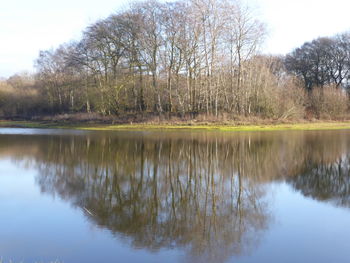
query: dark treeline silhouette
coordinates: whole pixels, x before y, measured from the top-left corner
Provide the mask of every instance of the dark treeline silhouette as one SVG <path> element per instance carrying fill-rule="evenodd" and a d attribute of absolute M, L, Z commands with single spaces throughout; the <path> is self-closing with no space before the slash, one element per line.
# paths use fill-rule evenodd
<path fill-rule="evenodd" d="M 311 91 L 314 87 L 323 87 L 329 85 L 333 85 L 337 88 L 343 87 L 348 88 L 349 84 L 350 62 L 350 35 L 347 33 L 331 37 L 325 37 L 316 39 L 311 42 L 307 42 L 301 47 L 294 50 L 291 54 L 287 55 L 285 61 L 287 69 L 293 72 L 303 80 L 305 88 Z"/>
<path fill-rule="evenodd" d="M 86 28 L 80 41 L 64 44 L 53 50 L 41 51 L 36 63 L 37 73 L 33 76 L 16 75 L 0 83 L 0 114 L 4 117 L 50 115 L 66 113 L 82 113 L 121 117 L 150 115 L 164 116 L 195 117 L 199 115 L 217 117 L 224 116 L 229 119 L 251 116 L 280 119 L 312 117 L 323 118 L 337 118 L 346 116 L 348 112 L 348 99 L 345 91 L 348 86 L 350 58 L 350 39 L 348 33 L 330 38 L 321 38 L 305 44 L 285 57 L 261 55 L 259 49 L 266 35 L 265 25 L 256 18 L 252 9 L 234 0 L 194 0 L 165 3 L 154 0 L 149 0 L 132 4 L 127 8 L 95 23 Z"/>

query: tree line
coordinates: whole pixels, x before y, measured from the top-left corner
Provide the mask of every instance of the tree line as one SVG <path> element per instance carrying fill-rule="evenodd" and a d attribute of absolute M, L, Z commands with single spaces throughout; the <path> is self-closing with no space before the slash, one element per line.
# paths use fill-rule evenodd
<path fill-rule="evenodd" d="M 348 33 L 328 38 L 320 38 L 306 44 L 284 57 L 263 55 L 259 50 L 266 36 L 266 27 L 255 15 L 251 8 L 235 0 L 193 0 L 165 3 L 154 0 L 133 3 L 129 7 L 96 22 L 85 29 L 80 40 L 63 44 L 56 49 L 41 51 L 35 63 L 37 73 L 32 76 L 15 75 L 0 83 L 0 113 L 4 116 L 22 116 L 51 115 L 65 113 L 94 113 L 119 116 L 145 114 L 156 114 L 162 116 L 194 116 L 201 115 L 218 117 L 223 115 L 229 118 L 256 116 L 264 118 L 302 118 L 310 114 L 316 117 L 333 117 L 346 115 L 348 108 L 348 99 L 345 90 L 349 87 L 350 51 L 350 38 Z"/>

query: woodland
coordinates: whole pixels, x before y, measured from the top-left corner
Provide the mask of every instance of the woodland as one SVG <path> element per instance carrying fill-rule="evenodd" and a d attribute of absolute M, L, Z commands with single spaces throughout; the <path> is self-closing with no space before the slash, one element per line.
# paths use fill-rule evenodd
<path fill-rule="evenodd" d="M 30 119 L 58 116 L 78 116 L 82 119 L 91 118 L 107 118 L 144 120 L 148 118 L 232 120 L 250 118 L 283 120 L 296 119 L 349 119 L 350 36 L 348 32 L 333 36 L 321 37 L 305 43 L 288 54 L 278 55 L 265 54 L 263 49 L 269 27 L 260 20 L 252 8 L 234 0 L 182 0 L 166 3 L 154 0 L 132 3 L 128 7 L 90 25 L 83 30 L 81 39 L 65 43 L 54 49 L 40 51 L 35 63 L 35 74 L 19 73 L 0 81 L 0 117 L 11 119 L 19 118 Z"/>

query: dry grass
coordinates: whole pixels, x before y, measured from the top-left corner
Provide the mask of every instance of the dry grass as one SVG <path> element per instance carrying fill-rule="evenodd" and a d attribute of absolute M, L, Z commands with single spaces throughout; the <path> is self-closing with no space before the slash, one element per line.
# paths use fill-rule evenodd
<path fill-rule="evenodd" d="M 130 124 L 94 124 L 88 123 L 84 124 L 80 123 L 68 123 L 38 122 L 16 121 L 0 121 L 0 127 L 29 128 L 56 128 L 69 129 L 92 130 L 108 130 L 112 131 L 119 130 L 177 130 L 195 130 L 218 131 L 264 131 L 287 130 L 321 130 L 350 129 L 350 121 L 305 122 L 306 121 L 292 122 L 279 122 L 268 120 L 264 122 L 258 123 L 241 122 L 241 121 L 236 122 L 220 123 L 198 122 L 191 121 L 191 122 L 166 123 L 162 122 L 154 123 Z"/>

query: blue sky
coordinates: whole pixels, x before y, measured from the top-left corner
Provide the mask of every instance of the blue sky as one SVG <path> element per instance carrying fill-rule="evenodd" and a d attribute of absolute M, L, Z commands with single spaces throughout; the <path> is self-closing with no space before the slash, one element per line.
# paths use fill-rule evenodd
<path fill-rule="evenodd" d="M 33 71 L 33 63 L 40 50 L 53 48 L 62 43 L 79 38 L 82 31 L 85 27 L 100 18 L 106 17 L 110 14 L 119 9 L 127 6 L 128 0 L 100 0 L 96 1 L 86 0 L 56 0 L 52 1 L 44 0 L 0 0 L 0 77 L 7 77 L 17 72 L 28 71 Z M 326 36 L 350 30 L 350 21 L 349 17 L 350 1 L 344 0 L 334 0 L 330 1 L 320 0 L 244 0 L 249 5 L 254 7 L 259 17 L 267 24 L 269 34 L 263 49 L 264 53 L 285 54 L 304 42 L 320 36 Z"/>

